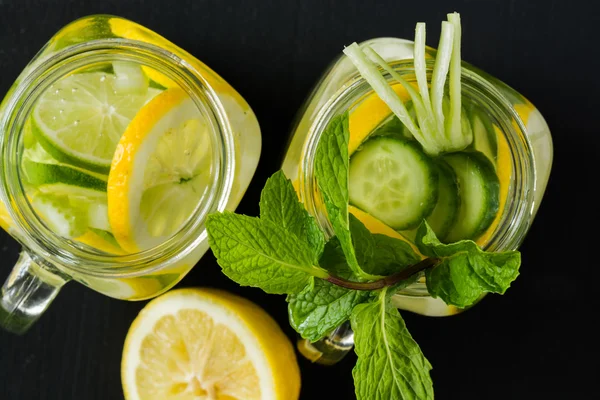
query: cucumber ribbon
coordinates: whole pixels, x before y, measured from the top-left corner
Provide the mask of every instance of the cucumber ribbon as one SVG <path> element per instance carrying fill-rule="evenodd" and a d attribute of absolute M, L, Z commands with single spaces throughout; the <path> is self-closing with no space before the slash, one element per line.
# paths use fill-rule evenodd
<path fill-rule="evenodd" d="M 401 76 L 374 50 L 368 45 L 361 47 L 356 43 L 346 47 L 344 52 L 360 73 L 378 95 L 413 135 L 427 153 L 431 155 L 461 150 L 467 147 L 474 140 L 471 129 L 462 129 L 461 118 L 461 56 L 460 49 L 461 33 L 460 14 L 450 13 L 447 21 L 442 21 L 442 31 L 430 83 L 427 79 L 425 39 L 425 23 L 416 24 L 414 47 L 414 67 L 418 90 Z M 406 90 L 414 104 L 417 121 L 413 120 L 403 102 L 377 67 L 378 65 Z M 447 79 L 449 90 L 449 110 L 444 113 L 444 92 Z"/>

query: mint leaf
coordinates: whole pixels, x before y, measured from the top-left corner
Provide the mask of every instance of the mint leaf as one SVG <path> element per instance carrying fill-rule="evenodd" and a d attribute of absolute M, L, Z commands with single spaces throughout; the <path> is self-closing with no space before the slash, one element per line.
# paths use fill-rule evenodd
<path fill-rule="evenodd" d="M 357 363 L 353 370 L 357 400 L 378 400 L 401 399 L 406 400 L 434 398 L 432 381 L 429 372 L 432 367 L 408 331 L 398 310 L 390 306 L 385 299 L 385 289 L 377 302 L 357 305 L 352 313 L 351 322 L 354 333 L 355 349 L 358 359 Z"/>
<path fill-rule="evenodd" d="M 368 300 L 371 292 L 367 291 L 350 290 L 332 284 L 322 279 L 315 279 L 314 285 L 308 285 L 300 294 L 288 296 L 288 309 L 290 322 L 293 328 L 304 338 L 314 342 L 320 339 L 347 320 L 355 306 Z"/>
<path fill-rule="evenodd" d="M 330 222 L 345 256 L 348 265 L 355 274 L 362 280 L 373 280 L 378 278 L 374 276 L 371 276 L 363 271 L 359 263 L 355 249 L 349 224 L 349 218 L 347 212 L 344 215 L 341 210 L 329 201 L 329 197 L 325 197 L 324 200 Z"/>
<path fill-rule="evenodd" d="M 260 206 L 261 219 L 270 221 L 284 228 L 285 230 L 294 235 L 300 240 L 308 242 L 318 255 L 322 253 L 325 242 L 324 235 L 316 221 L 306 210 L 298 198 L 295 190 L 291 181 L 285 177 L 284 173 L 280 170 L 274 174 L 267 180 L 266 184 L 261 193 Z"/>
<path fill-rule="evenodd" d="M 420 251 L 425 255 L 441 259 L 439 264 L 426 272 L 426 280 L 429 293 L 434 297 L 440 297 L 444 302 L 463 308 L 471 305 L 480 298 L 483 293 L 496 293 L 503 294 L 519 274 L 520 260 L 520 254 L 517 250 L 499 253 L 482 251 L 473 241 L 465 240 L 450 244 L 441 243 L 427 223 L 423 222 L 417 231 L 416 243 Z"/>
<path fill-rule="evenodd" d="M 308 285 L 300 294 L 287 296 L 289 320 L 292 326 L 302 337 L 314 341 L 319 340 L 349 318 L 354 306 L 366 300 L 370 292 L 346 289 L 317 278 Z M 337 237 L 333 237 L 326 244 L 319 265 L 336 276 L 350 280 L 357 280 L 347 262 L 339 241 Z"/>
<path fill-rule="evenodd" d="M 416 254 L 408 243 L 399 239 L 380 234 L 372 234 L 361 221 L 350 213 L 349 217 L 352 240 L 358 262 L 365 273 L 373 275 L 386 276 L 400 271 L 407 267 L 420 261 L 420 257 Z"/>
<path fill-rule="evenodd" d="M 321 135 L 315 158 L 315 177 L 322 194 L 330 200 L 332 204 L 339 209 L 340 213 L 346 220 L 345 226 L 348 230 L 348 222 L 347 222 L 349 194 L 348 193 L 348 173 L 349 157 L 348 153 L 349 133 L 349 116 L 347 112 L 332 119 Z"/>
<path fill-rule="evenodd" d="M 309 284 L 300 294 L 288 296 L 288 309 L 291 326 L 304 338 L 314 341 L 320 339 L 344 322 L 350 317 L 352 310 L 356 305 L 368 301 L 375 293 L 371 292 L 346 289 L 320 279 L 316 279 L 313 284 Z M 419 261 L 419 258 L 408 244 L 400 240 L 377 234 L 373 234 L 357 219 L 350 214 L 351 227 L 356 224 L 356 233 L 353 237 L 358 259 L 373 272 L 391 273 L 399 271 Z M 352 281 L 359 280 L 349 266 L 337 237 L 333 237 L 327 244 L 320 260 L 319 265 L 338 277 Z M 419 278 L 417 274 L 389 288 L 387 292 L 390 296 L 399 290 L 415 282 Z"/>
<path fill-rule="evenodd" d="M 360 291 L 343 288 L 321 279 L 316 279 L 297 295 L 289 295 L 287 299 L 288 303 L 288 311 L 290 323 L 297 332 L 304 338 L 313 341 L 321 339 L 328 333 L 349 319 L 353 309 L 356 305 L 368 300 L 370 296 L 370 291 Z M 339 241 L 335 236 L 326 245 L 319 264 L 330 272 L 339 277 L 350 280 L 358 280 L 349 267 Z"/>
<path fill-rule="evenodd" d="M 355 274 L 364 280 L 373 280 L 379 278 L 363 272 L 357 259 L 352 240 L 348 208 L 349 199 L 348 186 L 348 179 L 349 157 L 348 153 L 349 131 L 349 117 L 347 112 L 332 119 L 321 135 L 315 158 L 315 175 L 329 219 L 335 234 L 338 238 L 350 267 Z"/>
<path fill-rule="evenodd" d="M 318 253 L 305 242 L 288 234 L 286 230 L 273 222 L 227 212 L 210 215 L 206 223 L 209 239 L 209 243 L 224 273 L 231 279 L 243 286 L 259 287 L 268 293 L 276 294 L 291 293 L 298 293 L 309 283 L 313 276 L 327 278 L 328 274 L 323 270 L 314 266 L 318 261 Z"/>
<path fill-rule="evenodd" d="M 349 266 L 338 237 L 333 236 L 326 244 L 322 255 L 319 261 L 319 265 L 336 276 L 351 281 L 360 281 Z"/>

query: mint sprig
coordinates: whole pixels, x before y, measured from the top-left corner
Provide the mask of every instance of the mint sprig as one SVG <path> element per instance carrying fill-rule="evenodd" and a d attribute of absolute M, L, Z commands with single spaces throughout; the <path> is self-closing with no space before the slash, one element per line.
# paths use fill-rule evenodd
<path fill-rule="evenodd" d="M 317 257 L 322 253 L 325 243 L 324 236 L 314 217 L 309 214 L 300 202 L 297 201 L 297 196 L 295 191 L 293 185 L 289 184 L 287 179 L 282 171 L 279 171 L 269 178 L 265 187 L 261 193 L 260 206 L 260 211 L 261 219 L 270 221 L 282 227 L 288 232 L 295 235 L 298 239 L 307 241 Z"/>
<path fill-rule="evenodd" d="M 314 342 L 320 339 L 349 319 L 354 307 L 368 300 L 370 295 L 369 291 L 354 290 L 341 287 L 322 279 L 315 279 L 313 285 L 307 285 L 303 291 L 296 295 L 288 295 L 288 312 L 291 325 L 301 336 Z M 349 267 L 338 239 L 334 237 L 326 245 L 319 263 L 324 266 L 331 274 L 350 281 L 358 279 Z"/>
<path fill-rule="evenodd" d="M 261 288 L 268 293 L 288 295 L 290 323 L 303 337 L 315 342 L 350 318 L 354 330 L 358 363 L 353 373 L 358 399 L 376 398 L 431 399 L 433 394 L 429 372 L 431 367 L 408 332 L 398 311 L 390 307 L 389 296 L 416 281 L 425 271 L 428 289 L 432 295 L 459 307 L 469 306 L 487 292 L 503 293 L 517 276 L 520 257 L 518 252 L 498 253 L 483 252 L 472 240 L 443 245 L 424 220 L 417 233 L 416 243 L 421 253 L 428 258 L 423 259 L 413 251 L 412 247 L 401 240 L 370 232 L 357 218 L 348 213 L 347 186 L 335 184 L 334 180 L 348 175 L 348 163 L 339 159 L 348 156 L 338 148 L 348 140 L 336 141 L 331 136 L 346 136 L 348 115 L 343 113 L 323 134 L 317 154 L 330 159 L 316 170 L 316 178 L 323 195 L 335 236 L 326 241 L 314 218 L 310 216 L 298 199 L 291 181 L 279 170 L 268 180 L 261 196 L 259 219 L 227 212 L 210 215 L 207 224 L 210 245 L 224 273 L 238 284 Z"/>
<path fill-rule="evenodd" d="M 439 297 L 447 304 L 451 304 L 463 308 L 471 305 L 475 302 L 485 293 L 493 293 L 504 294 L 519 274 L 519 268 L 521 260 L 519 251 L 497 252 L 484 252 L 473 241 L 465 240 L 450 244 L 444 244 L 439 241 L 430 226 L 424 221 L 417 231 L 416 243 L 421 253 L 427 256 L 436 258 L 440 260 L 437 266 L 426 272 L 428 292 L 434 297 Z"/>
<path fill-rule="evenodd" d="M 317 342 L 346 320 L 351 320 L 358 359 L 353 375 L 358 399 L 434 399 L 433 386 L 429 373 L 432 367 L 408 331 L 398 310 L 391 306 L 390 297 L 399 290 L 413 283 L 425 274 L 429 293 L 447 303 L 460 307 L 469 307 L 486 293 L 504 293 L 517 276 L 520 263 L 520 252 L 491 253 L 483 251 L 471 240 L 442 244 L 424 220 L 417 232 L 415 242 L 423 258 L 415 253 L 410 245 L 401 240 L 370 232 L 359 220 L 348 212 L 349 116 L 345 113 L 333 119 L 320 138 L 315 158 L 315 178 L 334 236 L 327 241 L 316 220 L 302 206 L 291 183 L 280 170 L 268 180 L 261 196 L 259 219 L 227 212 L 210 215 L 207 222 L 209 242 L 224 273 L 238 284 L 261 288 L 268 293 L 287 295 L 290 324 L 306 339 Z M 429 96 L 425 66 L 425 39 L 423 26 L 417 26 L 415 68 L 421 96 L 407 88 L 416 105 L 419 127 L 412 121 L 403 104 L 384 78 L 356 45 L 349 46 L 346 52 L 392 110 L 432 155 L 444 150 L 464 148 L 472 138 L 463 133 L 455 117 L 460 109 L 460 54 L 450 50 L 459 48 L 459 17 L 451 14 L 445 26 L 446 33 L 455 31 L 455 36 L 447 35 L 438 53 L 445 64 L 432 83 L 436 88 Z M 436 117 L 448 69 L 450 73 L 451 116 L 448 122 Z M 367 50 L 367 54 L 386 70 L 392 70 L 375 52 Z"/>
<path fill-rule="evenodd" d="M 312 285 L 308 284 L 301 293 L 287 297 L 290 322 L 294 328 L 303 338 L 316 341 L 322 338 L 341 324 L 349 319 L 354 307 L 369 300 L 373 295 L 377 296 L 379 292 L 372 292 L 368 290 L 350 289 L 322 279 L 315 279 Z M 420 259 L 406 242 L 380 234 L 371 234 L 357 218 L 350 214 L 351 225 L 358 233 L 353 236 L 359 258 L 370 271 L 377 274 L 396 273 L 418 263 Z M 333 280 L 340 278 L 347 281 L 339 284 L 346 285 L 353 285 L 360 280 L 350 268 L 338 239 L 334 237 L 326 245 L 319 263 L 334 276 L 329 278 Z M 419 275 L 409 272 L 404 279 L 398 280 L 392 275 L 391 279 L 399 283 L 389 286 L 385 284 L 386 279 L 366 284 L 367 285 L 378 284 L 382 287 L 388 287 L 388 293 L 392 293 L 415 282 Z"/>
<path fill-rule="evenodd" d="M 356 306 L 352 313 L 351 320 L 351 325 L 355 335 L 355 351 L 358 357 L 357 363 L 353 370 L 357 400 L 420 399 L 434 399 L 433 385 L 429 372 L 432 367 L 408 331 L 404 322 L 398 310 L 390 305 L 384 289 L 376 301 Z"/>
<path fill-rule="evenodd" d="M 276 294 L 299 293 L 310 282 L 313 276 L 324 278 L 328 278 L 328 273 L 317 266 L 318 255 L 307 240 L 301 240 L 281 226 L 268 220 L 239 215 L 227 212 L 210 215 L 207 222 L 207 229 L 209 233 L 209 243 L 222 268 L 223 272 L 231 279 L 243 286 L 252 286 L 262 288 L 266 293 Z"/>
<path fill-rule="evenodd" d="M 302 337 L 313 342 L 322 338 L 350 318 L 352 311 L 356 305 L 363 303 L 369 299 L 370 291 L 363 291 L 347 289 L 341 287 L 320 279 L 315 279 L 313 286 L 308 285 L 300 294 L 288 296 L 288 312 L 291 325 Z"/>

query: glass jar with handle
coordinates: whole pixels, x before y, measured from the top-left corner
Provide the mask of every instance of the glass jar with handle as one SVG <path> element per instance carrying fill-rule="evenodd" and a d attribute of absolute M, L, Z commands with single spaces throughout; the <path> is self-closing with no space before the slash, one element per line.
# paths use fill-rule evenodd
<path fill-rule="evenodd" d="M 490 141 L 482 145 L 476 142 L 474 150 L 487 154 L 494 165 L 499 181 L 499 210 L 493 222 L 475 241 L 487 251 L 516 250 L 522 242 L 540 205 L 549 177 L 552 160 L 552 141 L 549 129 L 541 114 L 527 99 L 502 82 L 467 63 L 462 64 L 462 101 L 464 106 L 475 110 L 485 119 Z M 287 176 L 294 181 L 300 198 L 310 213 L 316 217 L 325 232 L 332 236 L 332 229 L 320 200 L 314 176 L 314 159 L 320 136 L 331 119 L 345 112 L 349 112 L 350 143 L 349 150 L 351 156 L 378 129 L 391 120 L 392 112 L 378 97 L 346 56 L 340 56 L 327 70 L 299 112 L 282 168 Z M 392 303 L 398 308 L 429 316 L 448 316 L 461 312 L 461 310 L 429 295 L 423 278 L 393 296 Z M 379 54 L 409 83 L 416 83 L 413 64 L 413 41 L 393 38 L 377 38 L 362 43 L 370 46 Z M 325 364 L 335 363 L 351 349 L 352 332 L 347 323 L 320 341 L 313 344 L 301 339 L 299 349 L 311 360 Z M 411 231 L 398 231 L 360 209 L 351 206 L 350 211 L 373 232 L 411 241 Z M 430 75 L 434 64 L 428 61 L 427 70 Z M 428 55 L 432 60 L 436 50 L 428 49 Z M 386 73 L 387 80 L 394 80 Z M 400 88 L 397 93 L 402 97 Z"/>
<path fill-rule="evenodd" d="M 140 300 L 153 297 L 171 288 L 193 267 L 209 247 L 204 223 L 209 212 L 235 209 L 249 184 L 260 157 L 261 137 L 258 122 L 247 102 L 221 77 L 192 55 L 147 28 L 122 18 L 106 15 L 94 15 L 70 23 L 53 36 L 21 73 L 0 106 L 1 175 L 0 180 L 0 226 L 23 246 L 21 256 L 3 287 L 0 299 L 0 326 L 16 333 L 24 332 L 43 312 L 66 282 L 74 280 L 108 296 L 128 300 Z M 146 223 L 127 227 L 132 214 Z M 110 191 L 120 187 L 127 187 L 121 198 Z M 114 173 L 115 164 L 121 166 L 120 175 Z M 160 163 L 171 156 L 171 163 Z M 168 135 L 180 135 L 171 140 Z"/>

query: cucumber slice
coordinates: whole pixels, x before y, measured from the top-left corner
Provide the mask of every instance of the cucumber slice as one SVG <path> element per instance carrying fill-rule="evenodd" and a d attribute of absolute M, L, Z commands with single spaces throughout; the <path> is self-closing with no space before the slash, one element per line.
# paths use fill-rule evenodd
<path fill-rule="evenodd" d="M 437 172 L 430 158 L 423 153 L 414 142 L 391 136 L 377 136 L 368 140 L 351 158 L 349 168 L 349 197 L 352 204 L 397 230 L 414 228 L 432 211 L 437 201 L 438 187 L 438 179 Z"/>
<path fill-rule="evenodd" d="M 454 242 L 465 239 L 475 239 L 489 227 L 498 211 L 499 205 L 499 181 L 493 165 L 485 155 L 479 152 L 462 152 L 447 155 L 443 157 L 453 170 L 456 176 L 459 189 L 460 203 L 456 220 L 445 238 L 446 242 Z"/>
<path fill-rule="evenodd" d="M 473 131 L 474 141 L 473 145 L 476 150 L 484 154 L 495 164 L 497 158 L 498 146 L 496 134 L 492 124 L 488 117 L 476 110 L 472 109 L 470 113 L 470 120 Z"/>
<path fill-rule="evenodd" d="M 372 133 L 370 137 L 379 136 L 399 136 L 408 139 L 414 139 L 414 137 L 408 128 L 401 122 L 397 116 L 393 115 L 380 124 Z M 416 112 L 412 101 L 410 100 L 404 103 L 409 114 L 412 118 L 416 119 Z"/>
<path fill-rule="evenodd" d="M 458 214 L 460 203 L 459 190 L 456 175 L 450 166 L 442 160 L 438 160 L 437 164 L 439 180 L 438 187 L 438 202 L 430 215 L 426 219 L 431 228 L 433 229 L 440 241 L 445 241 L 445 238 L 455 221 Z"/>
<path fill-rule="evenodd" d="M 409 139 L 413 139 L 413 137 L 406 127 L 396 116 L 393 116 L 387 120 L 383 123 L 371 133 L 371 137 L 380 136 L 394 136 Z"/>
<path fill-rule="evenodd" d="M 380 125 L 371 133 L 370 137 L 379 136 L 387 136 L 392 135 L 399 136 L 403 136 L 403 131 L 405 128 L 404 126 L 396 116 L 392 116 L 392 117 L 388 119 Z"/>

